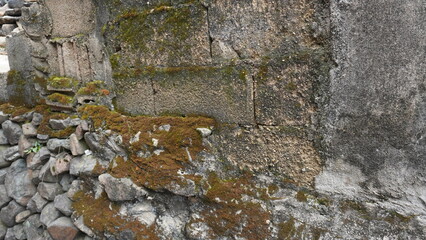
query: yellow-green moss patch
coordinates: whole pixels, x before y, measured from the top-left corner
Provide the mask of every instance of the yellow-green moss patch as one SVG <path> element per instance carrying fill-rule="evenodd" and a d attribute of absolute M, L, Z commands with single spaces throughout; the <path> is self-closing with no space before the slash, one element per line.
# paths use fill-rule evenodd
<path fill-rule="evenodd" d="M 47 99 L 52 102 L 57 103 L 64 105 L 69 105 L 73 103 L 73 97 L 63 94 L 57 93 L 55 93 L 48 96 Z"/>
<path fill-rule="evenodd" d="M 104 231 L 116 235 L 125 230 L 131 230 L 135 235 L 137 240 L 142 239 L 151 239 L 153 240 L 158 239 L 154 226 L 148 227 L 139 222 L 139 221 L 123 217 L 119 215 L 119 205 L 109 201 L 105 193 L 104 193 L 97 199 L 91 194 L 80 191 L 75 194 L 73 198 L 73 203 L 72 205 L 78 216 L 84 216 L 84 224 L 87 226 L 99 235 L 103 235 Z"/>
<path fill-rule="evenodd" d="M 136 116 L 135 117 L 125 116 L 113 111 L 109 111 L 106 107 L 100 106 L 87 105 L 80 108 L 79 111 L 83 119 L 90 119 L 93 123 L 95 128 L 109 129 L 119 134 L 123 137 L 123 144 L 129 155 L 129 160 L 125 161 L 121 158 L 116 158 L 117 166 L 109 170 L 114 177 L 129 177 L 137 184 L 153 189 L 164 189 L 165 186 L 172 183 L 185 184 L 182 180 L 182 177 L 178 174 L 178 170 L 183 169 L 185 164 L 188 163 L 190 158 L 195 160 L 200 152 L 207 149 L 203 146 L 201 137 L 196 128 L 214 126 L 216 122 L 212 119 L 203 117 L 158 117 Z M 166 124 L 171 124 L 170 132 L 157 130 L 159 126 Z M 184 175 L 185 178 L 198 182 L 201 178 L 191 175 Z M 139 141 L 130 143 L 130 140 L 138 133 Z M 146 157 L 141 157 L 141 152 L 151 152 L 150 156 Z M 159 149 L 164 150 L 159 155 L 153 153 L 153 152 Z M 158 147 L 153 143 L 153 139 L 158 140 Z"/>

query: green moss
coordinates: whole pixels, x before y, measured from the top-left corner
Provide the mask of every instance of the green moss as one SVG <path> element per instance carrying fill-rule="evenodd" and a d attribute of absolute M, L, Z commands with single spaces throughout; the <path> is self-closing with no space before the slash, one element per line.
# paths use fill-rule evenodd
<path fill-rule="evenodd" d="M 109 201 L 105 193 L 105 192 L 97 199 L 87 191 L 79 191 L 73 197 L 73 201 L 72 206 L 78 216 L 84 216 L 84 224 L 87 226 L 100 236 L 104 235 L 104 233 L 112 234 L 118 237 L 120 232 L 126 230 L 131 230 L 135 235 L 137 240 L 144 239 L 152 239 L 154 240 L 159 239 L 154 226 L 149 227 L 136 220 L 119 216 L 119 205 Z"/>
<path fill-rule="evenodd" d="M 73 97 L 66 95 L 58 93 L 55 93 L 48 96 L 47 99 L 52 102 L 57 103 L 64 105 L 68 105 L 73 103 Z"/>
<path fill-rule="evenodd" d="M 55 89 L 73 89 L 77 87 L 79 83 L 79 81 L 72 78 L 62 77 L 58 77 L 54 76 L 50 78 L 47 81 L 48 86 L 49 86 Z"/>
<path fill-rule="evenodd" d="M 207 148 L 202 144 L 202 140 L 196 128 L 214 126 L 215 120 L 203 117 L 155 117 L 139 116 L 131 117 L 122 115 L 116 112 L 110 111 L 105 107 L 88 105 L 78 109 L 83 119 L 90 118 L 93 122 L 95 128 L 102 128 L 109 129 L 123 136 L 123 142 L 126 149 L 129 154 L 130 161 L 125 161 L 121 158 L 116 158 L 117 166 L 108 172 L 117 177 L 129 177 L 137 184 L 156 190 L 161 190 L 171 183 L 186 184 L 186 183 L 177 172 L 181 169 L 189 162 L 188 151 L 193 159 L 196 159 L 198 154 Z M 153 145 L 152 138 L 158 139 L 159 145 L 163 148 L 164 152 L 159 155 L 154 154 L 147 158 L 139 157 L 137 152 L 144 151 L 142 152 L 150 151 L 151 153 L 157 148 Z M 160 126 L 169 123 L 172 127 L 169 132 L 163 131 L 153 131 L 154 126 Z M 184 178 L 191 180 L 197 183 L 201 178 L 191 175 L 185 175 Z M 130 144 L 130 139 L 135 136 L 140 131 L 139 141 Z"/>
<path fill-rule="evenodd" d="M 77 91 L 77 95 L 86 96 L 106 96 L 110 94 L 110 91 L 105 88 L 106 87 L 103 81 L 97 80 L 98 81 L 93 81 L 86 84 L 86 86 L 81 88 Z"/>
<path fill-rule="evenodd" d="M 296 195 L 296 199 L 300 202 L 307 202 L 308 199 L 305 192 L 303 191 L 298 191 Z"/>
<path fill-rule="evenodd" d="M 295 226 L 295 221 L 293 217 L 291 217 L 288 221 L 281 223 L 280 223 L 278 227 L 279 227 L 278 238 L 281 240 L 293 239 L 293 237 L 297 232 L 297 230 Z"/>

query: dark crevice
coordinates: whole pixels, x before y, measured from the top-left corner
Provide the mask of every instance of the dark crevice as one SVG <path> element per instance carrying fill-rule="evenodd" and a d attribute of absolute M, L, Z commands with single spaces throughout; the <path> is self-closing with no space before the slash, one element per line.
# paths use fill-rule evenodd
<path fill-rule="evenodd" d="M 257 87 L 256 80 L 254 76 L 250 76 L 252 77 L 252 89 L 253 93 L 252 91 L 253 109 L 253 116 L 254 122 L 257 126 L 258 125 L 257 121 L 256 108 L 256 103 L 257 91 Z"/>
<path fill-rule="evenodd" d="M 203 8 L 204 6 L 206 12 L 207 28 L 207 34 L 209 39 L 209 43 L 210 57 L 212 61 L 213 59 L 213 55 L 212 48 L 213 40 L 215 40 L 211 37 L 210 30 L 210 19 L 209 10 L 208 6 L 203 5 Z"/>
<path fill-rule="evenodd" d="M 156 92 L 154 84 L 154 82 L 151 78 L 150 81 L 152 92 L 153 105 L 153 109 L 154 115 L 157 115 L 156 106 L 156 97 L 155 99 Z"/>

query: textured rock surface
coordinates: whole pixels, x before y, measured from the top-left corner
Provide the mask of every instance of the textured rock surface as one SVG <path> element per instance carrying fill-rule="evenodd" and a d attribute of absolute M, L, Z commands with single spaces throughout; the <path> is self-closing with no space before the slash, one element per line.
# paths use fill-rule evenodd
<path fill-rule="evenodd" d="M 425 61 L 426 56 L 423 50 L 426 45 L 424 37 L 426 31 L 424 27 L 425 14 L 422 1 L 403 2 L 399 1 L 367 1 L 362 0 L 346 2 L 333 1 L 334 51 L 335 60 L 338 65 L 331 73 L 330 104 L 327 109 L 325 140 L 329 150 L 325 171 L 316 179 L 316 188 L 322 192 L 341 193 L 353 197 L 364 197 L 383 200 L 381 204 L 408 215 L 415 214 L 425 215 L 426 211 L 424 204 L 426 191 L 424 184 L 426 180 L 423 175 L 426 166 L 422 160 L 426 153 L 424 135 L 426 102 L 424 97 Z M 373 12 L 379 13 L 372 16 Z"/>

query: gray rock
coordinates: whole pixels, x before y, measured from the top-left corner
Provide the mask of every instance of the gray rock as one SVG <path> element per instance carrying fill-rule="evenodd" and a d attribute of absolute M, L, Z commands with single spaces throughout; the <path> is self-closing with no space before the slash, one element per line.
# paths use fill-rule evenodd
<path fill-rule="evenodd" d="M 22 224 L 17 225 L 13 226 L 12 230 L 13 232 L 14 237 L 18 240 L 23 240 L 27 239 L 27 236 L 26 235 Z"/>
<path fill-rule="evenodd" d="M 60 183 L 64 192 L 66 192 L 70 189 L 72 181 L 76 180 L 75 179 L 75 177 L 69 174 L 67 174 L 63 176 L 62 177 L 60 181 Z"/>
<path fill-rule="evenodd" d="M 70 163 L 72 159 L 72 156 L 69 154 L 65 152 L 59 154 L 55 157 L 51 157 L 54 158 L 50 164 L 50 170 L 52 175 L 55 176 L 56 176 L 65 172 L 68 172 L 70 168 Z"/>
<path fill-rule="evenodd" d="M 47 143 L 49 139 L 49 135 L 37 134 L 37 139 L 42 143 Z"/>
<path fill-rule="evenodd" d="M 63 215 L 54 207 L 54 203 L 48 203 L 43 209 L 41 212 L 40 216 L 40 220 L 45 226 L 49 226 L 49 224 L 57 219 Z"/>
<path fill-rule="evenodd" d="M 71 215 L 73 212 L 72 206 L 72 202 L 66 193 L 65 194 L 57 195 L 54 200 L 54 205 L 60 212 L 66 216 L 71 216 Z"/>
<path fill-rule="evenodd" d="M 85 133 L 84 138 L 91 151 L 92 151 L 104 160 L 111 161 L 115 158 L 116 154 L 111 149 L 100 143 L 100 136 L 97 134 L 92 132 L 89 132 Z"/>
<path fill-rule="evenodd" d="M 1 220 L 0 222 L 0 239 L 4 239 L 6 235 L 7 229 L 7 228 L 2 222 Z"/>
<path fill-rule="evenodd" d="M 47 147 L 49 151 L 57 153 L 61 151 L 70 150 L 70 143 L 69 139 L 49 139 L 47 143 Z"/>
<path fill-rule="evenodd" d="M 41 196 L 45 199 L 51 201 L 53 201 L 57 195 L 61 194 L 62 192 L 62 187 L 60 184 L 56 183 L 47 183 L 43 182 L 38 185 L 37 190 L 40 195 Z"/>
<path fill-rule="evenodd" d="M 6 168 L 2 169 L 0 169 L 0 185 L 3 185 L 4 184 L 8 169 Z"/>
<path fill-rule="evenodd" d="M 13 198 L 10 198 L 7 194 L 6 187 L 4 185 L 0 185 L 0 209 L 9 203 L 12 199 Z"/>
<path fill-rule="evenodd" d="M 21 157 L 19 153 L 19 147 L 17 146 L 13 146 L 8 148 L 3 152 L 4 160 L 11 162 L 16 160 L 20 158 Z"/>
<path fill-rule="evenodd" d="M 56 159 L 52 157 L 51 157 L 49 161 L 45 164 L 43 166 L 40 170 L 39 175 L 39 179 L 43 182 L 56 183 L 60 181 L 60 177 L 58 176 L 53 176 L 50 169 L 51 169 L 51 167 L 55 162 Z"/>
<path fill-rule="evenodd" d="M 32 140 L 27 139 L 24 135 L 21 135 L 19 138 L 18 145 L 19 153 L 21 157 L 24 157 L 26 154 L 26 150 L 27 150 L 34 146 L 34 141 Z"/>
<path fill-rule="evenodd" d="M 9 8 L 22 8 L 24 6 L 24 2 L 26 1 L 22 0 L 9 0 L 8 2 Z"/>
<path fill-rule="evenodd" d="M 84 216 L 79 216 L 81 217 L 73 218 L 73 222 L 76 227 L 81 231 L 87 235 L 91 237 L 94 237 L 95 235 L 93 231 L 88 227 L 84 224 Z"/>
<path fill-rule="evenodd" d="M 18 26 L 15 24 L 3 24 L 1 27 L 1 32 L 2 30 L 3 34 L 8 35 Z"/>
<path fill-rule="evenodd" d="M 0 112 L 0 124 L 1 124 L 6 121 L 9 120 L 10 115 L 8 114 L 6 114 L 1 111 Z"/>
<path fill-rule="evenodd" d="M 14 234 L 13 228 L 8 228 L 5 236 L 4 240 L 16 240 L 16 238 Z"/>
<path fill-rule="evenodd" d="M 5 145 L 9 144 L 9 143 L 6 136 L 5 135 L 3 130 L 1 128 L 0 131 L 0 145 Z"/>
<path fill-rule="evenodd" d="M 83 185 L 82 187 L 83 181 L 79 180 L 74 180 L 71 184 L 71 186 L 67 193 L 67 196 L 71 199 L 72 199 L 74 195 L 78 192 L 83 190 Z"/>
<path fill-rule="evenodd" d="M 43 115 L 39 113 L 35 112 L 33 115 L 33 120 L 32 118 L 31 124 L 34 126 L 39 126 L 41 123 L 43 119 Z"/>
<path fill-rule="evenodd" d="M 68 118 L 63 120 L 53 119 L 51 119 L 50 118 L 49 123 L 52 129 L 57 130 L 62 130 L 68 128 L 66 127 L 77 126 L 80 124 L 81 120 L 77 118 L 75 119 Z"/>
<path fill-rule="evenodd" d="M 35 214 L 28 217 L 28 219 L 23 223 L 24 229 L 24 231 L 26 235 L 28 240 L 32 239 L 35 240 L 43 240 L 47 238 L 43 238 L 43 225 L 40 220 L 40 216 L 39 214 Z"/>
<path fill-rule="evenodd" d="M 150 201 L 142 201 L 144 202 L 130 203 L 126 203 L 121 206 L 119 213 L 123 216 L 129 216 L 148 226 L 151 226 L 156 221 L 157 215 L 155 208 L 152 205 Z"/>
<path fill-rule="evenodd" d="M 212 131 L 208 128 L 199 128 L 195 129 L 203 136 L 201 137 L 207 137 L 211 135 L 212 133 Z"/>
<path fill-rule="evenodd" d="M 171 128 L 171 125 L 169 124 L 165 124 L 167 125 L 163 125 L 158 128 L 158 130 L 163 131 L 169 132 Z"/>
<path fill-rule="evenodd" d="M 22 212 L 20 212 L 17 216 L 16 214 L 15 221 L 17 223 L 21 223 L 25 221 L 28 217 L 32 215 L 32 214 L 30 210 L 26 210 Z"/>
<path fill-rule="evenodd" d="M 15 201 L 11 201 L 8 205 L 0 210 L 0 219 L 7 227 L 11 227 L 15 225 L 16 222 L 15 221 L 16 216 L 21 212 L 25 211 L 25 208 L 19 204 Z"/>
<path fill-rule="evenodd" d="M 32 117 L 34 112 L 32 111 L 25 113 L 21 115 L 16 116 L 11 118 L 10 120 L 14 122 L 21 123 L 28 122 L 32 120 Z"/>
<path fill-rule="evenodd" d="M 19 138 L 23 133 L 21 127 L 17 124 L 9 120 L 6 121 L 2 123 L 2 128 L 4 132 L 4 134 L 8 140 L 8 141 L 11 145 L 15 145 L 18 144 Z"/>
<path fill-rule="evenodd" d="M 87 147 L 84 143 L 85 142 L 79 141 L 79 140 L 76 134 L 72 134 L 71 136 L 70 134 L 70 146 L 72 155 L 76 156 L 83 155 L 88 148 Z"/>
<path fill-rule="evenodd" d="M 35 194 L 37 190 L 32 181 L 31 172 L 27 170 L 25 160 L 21 159 L 20 160 L 13 162 L 6 176 L 5 181 L 5 185 L 9 196 L 22 205 L 26 206 L 31 197 Z"/>
<path fill-rule="evenodd" d="M 9 147 L 4 146 L 0 146 L 0 168 L 4 168 L 10 166 L 12 162 L 6 161 L 4 156 L 6 151 Z"/>
<path fill-rule="evenodd" d="M 133 200 L 142 196 L 146 196 L 148 194 L 147 191 L 133 183 L 130 179 L 124 178 L 115 178 L 108 174 L 103 174 L 98 177 L 99 181 L 104 187 L 109 199 L 112 201 L 129 201 Z"/>
<path fill-rule="evenodd" d="M 47 229 L 51 236 L 54 240 L 72 240 L 75 238 L 79 231 L 76 227 L 72 222 L 70 218 L 66 217 L 62 217 L 49 224 Z"/>
<path fill-rule="evenodd" d="M 71 161 L 70 168 L 70 174 L 73 175 L 78 176 L 82 174 L 85 175 L 94 175 L 93 171 L 100 160 L 94 156 L 92 155 L 86 156 L 88 155 L 84 155 L 82 156 L 73 158 Z"/>
<path fill-rule="evenodd" d="M 24 136 L 29 137 L 36 137 L 37 135 L 37 130 L 33 125 L 32 123 L 27 123 L 22 125 L 22 129 Z"/>
<path fill-rule="evenodd" d="M 51 154 L 47 147 L 41 147 L 40 150 L 30 157 L 27 157 L 27 167 L 30 169 L 36 169 L 40 166 L 44 164 L 50 158 Z"/>
<path fill-rule="evenodd" d="M 45 199 L 37 192 L 30 200 L 27 205 L 27 209 L 32 210 L 30 211 L 36 213 L 40 213 L 43 209 L 48 203 L 49 202 Z"/>

